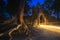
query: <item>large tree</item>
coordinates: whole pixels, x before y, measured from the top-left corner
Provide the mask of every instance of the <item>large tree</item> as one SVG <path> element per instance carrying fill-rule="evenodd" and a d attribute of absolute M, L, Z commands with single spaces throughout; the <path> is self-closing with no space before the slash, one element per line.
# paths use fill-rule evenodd
<path fill-rule="evenodd" d="M 17 20 L 16 23 L 23 25 L 24 27 L 23 27 L 25 31 L 27 29 L 27 26 L 26 23 L 24 22 L 24 18 L 23 17 L 24 17 L 24 9 L 27 4 L 26 4 L 27 0 L 8 0 L 8 5 L 7 5 L 7 9 L 10 14 L 13 15 L 12 19 L 9 19 L 7 21 L 4 21 L 3 25 L 5 25 L 5 24 L 9 26 L 9 24 L 14 23 L 15 20 Z M 4 30 L 5 33 L 7 33 L 10 30 L 10 28 L 14 28 L 14 27 L 10 27 L 10 28 L 6 26 L 6 27 L 4 28 L 4 26 L 1 28 L 2 30 L 1 31 Z M 17 22 L 17 21 L 19 21 Z M 30 1 L 30 0 L 29 0 Z M 19 23 L 18 22 L 19 22 Z M 17 27 L 17 26 L 16 26 Z M 4 28 L 4 29 L 3 28 Z M 9 29 L 8 29 L 9 28 Z"/>
<path fill-rule="evenodd" d="M 54 9 L 56 14 L 57 18 L 59 18 L 60 6 L 60 0 L 55 0 L 54 4 L 52 5 L 51 9 Z"/>
<path fill-rule="evenodd" d="M 58 0 L 45 0 L 44 6 L 43 4 L 44 9 L 49 10 L 47 11 L 51 13 L 50 14 L 54 11 L 54 13 L 57 17 L 57 20 L 59 18 L 59 14 L 60 8 L 60 1 Z"/>

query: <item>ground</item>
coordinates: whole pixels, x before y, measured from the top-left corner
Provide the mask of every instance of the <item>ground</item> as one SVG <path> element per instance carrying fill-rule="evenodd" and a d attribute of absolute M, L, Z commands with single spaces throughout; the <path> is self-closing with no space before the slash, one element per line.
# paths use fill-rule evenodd
<path fill-rule="evenodd" d="M 60 40 L 60 34 L 59 33 L 55 33 L 55 32 L 43 29 L 39 28 L 41 29 L 37 29 L 33 27 L 30 27 L 31 33 L 30 32 L 29 36 L 25 37 L 23 37 L 20 39 L 21 36 L 13 39 L 17 40 Z"/>
<path fill-rule="evenodd" d="M 30 31 L 31 31 L 29 35 L 25 35 L 24 33 L 20 34 L 17 35 L 19 36 L 15 36 L 14 34 L 13 39 L 16 40 L 60 40 L 60 33 L 57 33 L 52 31 L 46 30 L 42 28 L 37 29 L 37 28 L 29 26 Z M 4 38 L 3 40 L 5 40 Z"/>

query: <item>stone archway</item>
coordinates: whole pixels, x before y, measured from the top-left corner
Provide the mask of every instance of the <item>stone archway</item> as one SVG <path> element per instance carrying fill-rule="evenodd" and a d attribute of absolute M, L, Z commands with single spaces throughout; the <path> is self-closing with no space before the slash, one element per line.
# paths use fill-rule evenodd
<path fill-rule="evenodd" d="M 47 22 L 46 16 L 42 13 L 39 14 L 39 18 L 38 21 L 39 19 L 39 24 L 46 24 Z"/>
<path fill-rule="evenodd" d="M 39 13 L 37 16 L 37 17 L 34 21 L 33 27 L 36 27 L 41 24 L 44 24 L 44 25 L 47 24 L 47 20 L 45 15 L 43 13 Z M 42 16 L 42 20 L 41 19 Z M 42 23 L 40 22 L 42 21 Z"/>

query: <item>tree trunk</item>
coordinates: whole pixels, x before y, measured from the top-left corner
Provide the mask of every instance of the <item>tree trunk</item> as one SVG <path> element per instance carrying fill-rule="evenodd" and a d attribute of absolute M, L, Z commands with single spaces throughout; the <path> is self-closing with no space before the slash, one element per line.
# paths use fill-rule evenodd
<path fill-rule="evenodd" d="M 25 32 L 27 33 L 26 30 L 28 31 L 28 28 L 25 22 L 24 21 L 24 17 L 23 19 L 24 15 L 24 9 L 25 5 L 25 1 L 26 0 L 20 2 L 20 6 L 19 10 L 20 8 L 19 13 L 19 19 L 21 24 L 24 31 Z"/>

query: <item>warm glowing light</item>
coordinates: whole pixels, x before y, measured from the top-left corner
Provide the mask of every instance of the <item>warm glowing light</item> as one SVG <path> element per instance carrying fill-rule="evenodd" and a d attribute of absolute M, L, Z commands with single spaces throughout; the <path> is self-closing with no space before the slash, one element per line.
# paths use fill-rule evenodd
<path fill-rule="evenodd" d="M 60 33 L 60 27 L 51 25 L 39 25 L 38 28 L 41 28 L 47 30 L 58 33 Z"/>
<path fill-rule="evenodd" d="M 4 33 L 0 33 L 0 38 L 3 34 Z"/>

